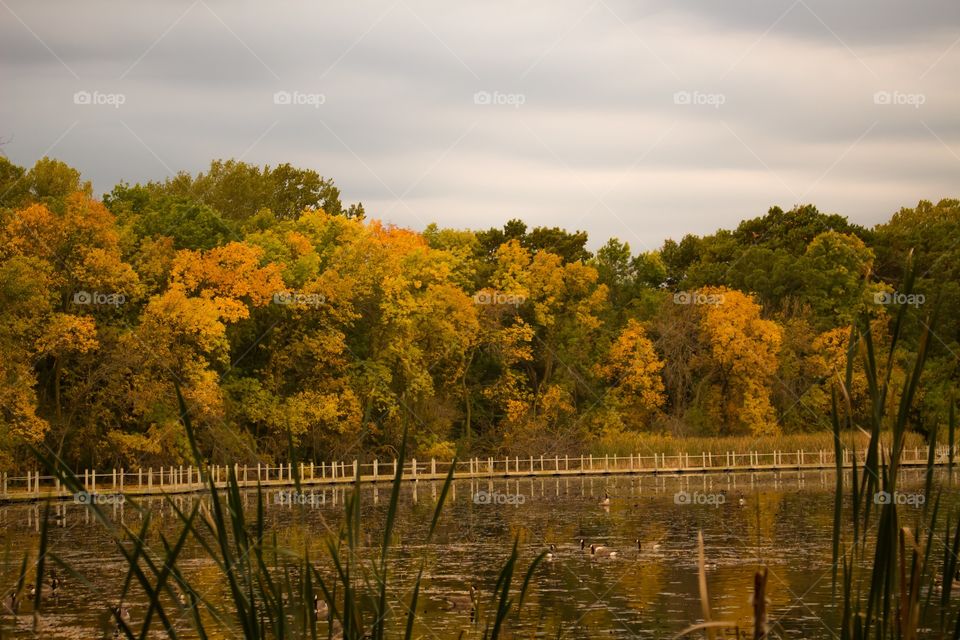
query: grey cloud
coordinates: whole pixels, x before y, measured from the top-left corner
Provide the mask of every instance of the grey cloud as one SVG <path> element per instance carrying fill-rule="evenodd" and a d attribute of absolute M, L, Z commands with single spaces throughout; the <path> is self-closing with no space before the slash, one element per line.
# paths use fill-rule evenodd
<path fill-rule="evenodd" d="M 285 2 L 268 5 L 228 2 L 151 4 L 57 3 L 55 14 L 22 0 L 8 4 L 81 79 L 76 79 L 14 18 L 0 22 L 0 72 L 10 90 L 0 105 L 0 136 L 15 138 L 4 150 L 16 162 L 29 165 L 74 124 L 50 153 L 78 166 L 101 192 L 118 182 L 162 178 L 168 169 L 199 171 L 213 158 L 241 156 L 254 163 L 294 162 L 336 179 L 348 200 L 363 200 L 372 216 L 419 228 L 433 219 L 444 226 L 485 227 L 519 216 L 535 223 L 588 229 L 594 246 L 617 234 L 639 249 L 688 232 L 705 233 L 778 205 L 810 202 L 868 225 L 917 200 L 954 195 L 960 154 L 960 91 L 953 80 L 960 69 L 957 6 L 930 2 L 909 6 L 881 1 L 875 14 L 861 14 L 866 4 L 799 3 L 764 36 L 764 32 L 793 2 L 737 3 L 453 3 L 413 0 L 390 4 Z M 74 105 L 71 96 L 79 89 L 122 92 L 127 100 L 120 109 Z M 276 105 L 272 95 L 279 90 L 324 94 L 323 105 Z M 923 94 L 923 106 L 874 103 L 876 91 Z M 676 93 L 722 96 L 723 105 L 677 104 Z M 476 104 L 476 93 L 520 95 L 523 104 Z M 806 9 L 807 5 L 835 31 L 841 43 Z"/>

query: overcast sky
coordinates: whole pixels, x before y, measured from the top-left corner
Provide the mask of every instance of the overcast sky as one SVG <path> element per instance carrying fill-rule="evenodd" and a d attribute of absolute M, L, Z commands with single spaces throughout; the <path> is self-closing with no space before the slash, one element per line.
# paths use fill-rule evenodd
<path fill-rule="evenodd" d="M 519 2 L 407 0 L 134 2 L 0 0 L 0 138 L 9 140 L 2 150 L 13 162 L 29 166 L 46 154 L 80 168 L 100 194 L 117 182 L 160 179 L 179 170 L 200 171 L 214 158 L 239 158 L 254 164 L 294 163 L 336 180 L 347 202 L 363 201 L 369 216 L 420 229 L 433 220 L 442 226 L 484 228 L 518 217 L 533 224 L 588 230 L 594 248 L 616 235 L 637 251 L 658 247 L 665 238 L 712 231 L 763 213 L 770 207 L 809 203 L 869 226 L 920 200 L 960 196 L 960 3 L 955 0 L 727 0 L 532 0 Z"/>

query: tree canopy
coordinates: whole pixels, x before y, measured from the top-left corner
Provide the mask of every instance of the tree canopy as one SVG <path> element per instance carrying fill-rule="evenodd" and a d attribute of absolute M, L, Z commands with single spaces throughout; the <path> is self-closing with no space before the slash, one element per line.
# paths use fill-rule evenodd
<path fill-rule="evenodd" d="M 45 157 L 29 170 L 0 160 L 0 468 L 16 468 L 26 445 L 47 447 L 75 466 L 174 464 L 188 456 L 173 385 L 182 387 L 207 456 L 221 462 L 286 459 L 291 443 L 302 456 L 318 458 L 355 452 L 392 453 L 406 429 L 417 455 L 444 457 L 460 452 L 573 453 L 609 432 L 653 432 L 680 435 L 753 435 L 825 429 L 831 386 L 843 369 L 852 323 L 870 322 L 881 346 L 896 311 L 906 305 L 906 339 L 888 361 L 892 376 L 900 375 L 919 339 L 928 307 L 938 296 L 943 309 L 914 427 L 926 429 L 925 408 L 941 411 L 954 402 L 960 335 L 960 200 L 924 201 L 869 230 L 809 205 L 771 210 L 730 230 L 666 241 L 659 250 L 637 253 L 616 237 L 591 252 L 587 233 L 511 221 L 488 230 L 446 229 L 432 223 L 420 233 L 368 219 L 361 204 L 345 204 L 334 181 L 288 164 L 260 167 L 233 160 L 214 161 L 206 171 L 143 184 L 119 184 L 99 200 L 74 168 Z M 867 381 L 855 367 L 850 394 L 865 393 Z M 904 266 L 913 260 L 916 286 L 908 292 Z"/>

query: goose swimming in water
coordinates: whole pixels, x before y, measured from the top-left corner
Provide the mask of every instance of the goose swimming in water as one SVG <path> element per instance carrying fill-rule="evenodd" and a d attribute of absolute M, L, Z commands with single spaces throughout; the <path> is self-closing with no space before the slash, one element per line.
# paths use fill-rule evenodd
<path fill-rule="evenodd" d="M 124 621 L 128 621 L 132 618 L 128 607 L 122 604 L 117 606 L 112 608 L 113 613 L 115 613 L 119 619 Z"/>
<path fill-rule="evenodd" d="M 612 558 L 617 557 L 618 553 L 617 551 L 604 546 L 599 546 L 595 544 L 590 544 L 591 555 L 597 557 L 605 557 Z"/>
<path fill-rule="evenodd" d="M 648 549 L 652 551 L 658 551 L 661 549 L 661 545 L 659 542 L 655 542 L 649 545 L 648 544 Z M 635 541 L 637 545 L 637 551 L 640 553 L 643 549 L 642 543 L 640 539 L 636 539 Z"/>
<path fill-rule="evenodd" d="M 17 594 L 15 591 L 11 591 L 3 600 L 3 608 L 10 613 L 17 614 L 19 609 L 20 602 Z"/>
<path fill-rule="evenodd" d="M 556 545 L 551 543 L 549 546 L 549 549 L 544 556 L 547 561 L 551 561 L 554 560 L 556 552 Z"/>
<path fill-rule="evenodd" d="M 584 551 L 586 546 L 585 541 L 586 540 L 582 538 L 579 540 L 580 546 L 580 550 L 583 551 Z"/>
<path fill-rule="evenodd" d="M 326 600 L 320 599 L 318 595 L 314 594 L 314 611 L 316 618 L 326 617 L 329 610 L 329 606 Z"/>
<path fill-rule="evenodd" d="M 50 582 L 51 594 L 53 597 L 57 597 L 60 589 L 63 585 L 63 581 L 55 572 L 51 572 L 49 582 Z"/>
<path fill-rule="evenodd" d="M 599 503 L 599 505 L 603 507 L 607 507 L 610 506 L 611 502 L 610 498 L 607 492 L 605 490 L 604 497 Z"/>

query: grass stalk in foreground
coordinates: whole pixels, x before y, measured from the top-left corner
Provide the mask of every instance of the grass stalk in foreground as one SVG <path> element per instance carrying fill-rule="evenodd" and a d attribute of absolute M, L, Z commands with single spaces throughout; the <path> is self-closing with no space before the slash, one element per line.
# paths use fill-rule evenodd
<path fill-rule="evenodd" d="M 175 640 L 184 634 L 204 639 L 228 632 L 250 640 L 340 638 L 381 640 L 387 636 L 413 638 L 419 594 L 427 565 L 423 557 L 408 602 L 403 600 L 407 587 L 396 582 L 389 570 L 403 479 L 401 464 L 395 472 L 377 559 L 365 558 L 361 544 L 361 489 L 358 475 L 348 500 L 339 532 L 327 534 L 322 541 L 328 557 L 322 564 L 315 563 L 306 544 L 301 554 L 281 546 L 265 525 L 264 494 L 258 485 L 254 513 L 245 510 L 242 487 L 231 466 L 225 488 L 218 488 L 202 461 L 190 416 L 178 387 L 177 393 L 183 424 L 207 493 L 186 512 L 168 497 L 166 503 L 176 515 L 178 530 L 172 538 L 153 525 L 150 511 L 129 500 L 126 506 L 141 511 L 143 518 L 139 530 L 115 522 L 95 500 L 86 504 L 128 568 L 110 618 L 116 636 L 142 640 L 158 630 Z M 518 590 L 511 585 L 519 559 L 516 543 L 495 586 L 491 608 L 495 613 L 486 625 L 483 637 L 496 640 L 504 635 L 513 616 L 518 616 L 540 556 L 531 563 Z M 207 561 L 215 567 L 228 594 L 227 605 L 218 605 L 196 579 L 179 568 L 180 560 L 186 547 L 198 547 Z M 97 592 L 97 588 L 48 546 L 45 521 L 34 584 L 45 584 L 46 559 L 64 569 L 73 579 Z M 34 454 L 69 492 L 85 491 L 82 481 L 54 458 L 34 449 Z M 431 543 L 453 480 L 452 464 L 437 501 L 425 543 Z M 22 594 L 28 573 L 28 557 L 24 556 L 15 593 Z M 145 614 L 129 621 L 128 602 L 145 603 Z M 42 588 L 36 592 L 35 611 L 43 615 Z M 398 458 L 404 459 L 407 438 L 405 433 Z M 161 548 L 149 547 L 146 541 L 157 537 Z M 298 476 L 294 485 L 299 492 L 301 484 Z"/>

